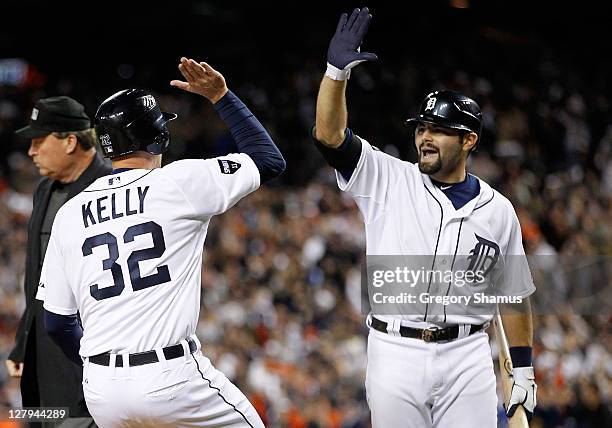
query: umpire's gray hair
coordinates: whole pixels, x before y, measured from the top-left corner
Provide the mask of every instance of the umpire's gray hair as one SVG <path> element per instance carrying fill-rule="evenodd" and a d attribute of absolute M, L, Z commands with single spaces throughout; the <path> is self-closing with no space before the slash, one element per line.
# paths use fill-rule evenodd
<path fill-rule="evenodd" d="M 88 150 L 95 146 L 97 138 L 96 137 L 96 133 L 94 128 L 90 128 L 85 130 L 75 131 L 54 132 L 52 133 L 56 138 L 60 139 L 64 139 L 71 135 L 75 135 L 79 144 L 84 150 Z"/>

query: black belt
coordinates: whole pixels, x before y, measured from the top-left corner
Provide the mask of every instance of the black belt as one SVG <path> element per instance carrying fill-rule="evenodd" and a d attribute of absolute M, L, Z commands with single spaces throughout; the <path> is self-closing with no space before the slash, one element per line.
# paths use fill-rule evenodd
<path fill-rule="evenodd" d="M 138 366 L 152 363 L 159 362 L 156 352 L 154 350 L 144 352 L 129 354 L 129 366 Z M 162 349 L 164 355 L 167 360 L 178 358 L 185 355 L 182 343 L 167 347 Z M 89 357 L 89 362 L 99 365 L 108 366 L 110 365 L 110 353 L 104 353 Z M 190 354 L 197 350 L 197 344 L 193 339 L 189 339 L 188 342 Z M 123 367 L 123 359 L 122 355 L 117 354 L 115 363 L 115 367 Z"/>
<path fill-rule="evenodd" d="M 455 325 L 453 326 L 441 329 L 435 328 L 421 329 L 413 328 L 405 326 L 401 326 L 399 332 L 401 337 L 420 339 L 426 342 L 451 341 L 458 338 L 459 334 L 459 326 Z M 387 328 L 389 324 L 374 317 L 371 317 L 371 327 L 383 333 L 388 333 Z M 486 324 L 482 324 L 480 325 L 470 325 L 469 335 L 483 330 Z"/>

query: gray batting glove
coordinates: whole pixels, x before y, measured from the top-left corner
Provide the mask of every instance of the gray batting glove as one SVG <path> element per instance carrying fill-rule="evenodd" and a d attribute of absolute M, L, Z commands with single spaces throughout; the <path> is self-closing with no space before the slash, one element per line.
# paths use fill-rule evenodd
<path fill-rule="evenodd" d="M 534 367 L 518 367 L 513 369 L 513 382 L 510 399 L 508 405 L 507 416 L 511 418 L 520 404 L 525 410 L 528 420 L 530 420 L 533 414 L 534 409 L 537 404 L 536 396 L 537 390 L 537 386 L 535 382 Z"/>

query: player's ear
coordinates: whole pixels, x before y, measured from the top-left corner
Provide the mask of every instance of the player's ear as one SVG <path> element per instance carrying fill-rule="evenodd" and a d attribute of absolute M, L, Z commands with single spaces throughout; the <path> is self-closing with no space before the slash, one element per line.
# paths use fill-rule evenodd
<path fill-rule="evenodd" d="M 475 148 L 478 140 L 478 136 L 476 133 L 472 132 L 468 132 L 463 135 L 463 150 L 469 153 Z"/>

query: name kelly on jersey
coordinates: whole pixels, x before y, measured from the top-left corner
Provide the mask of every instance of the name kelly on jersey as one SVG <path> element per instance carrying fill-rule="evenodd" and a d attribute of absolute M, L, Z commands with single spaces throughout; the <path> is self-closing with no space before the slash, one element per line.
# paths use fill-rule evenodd
<path fill-rule="evenodd" d="M 82 215 L 84 227 L 86 228 L 92 225 L 127 216 L 144 213 L 145 207 L 145 199 L 150 186 L 138 186 L 135 188 L 126 188 L 118 189 L 110 195 L 105 195 L 82 204 Z"/>

